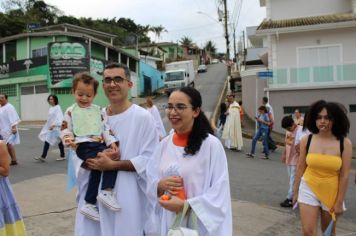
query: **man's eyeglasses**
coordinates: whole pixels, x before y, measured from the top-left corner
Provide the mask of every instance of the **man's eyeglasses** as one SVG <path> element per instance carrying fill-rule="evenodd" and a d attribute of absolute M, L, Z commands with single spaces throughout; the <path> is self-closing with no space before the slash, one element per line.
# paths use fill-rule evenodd
<path fill-rule="evenodd" d="M 188 106 L 184 104 L 178 104 L 174 105 L 172 104 L 168 104 L 164 106 L 166 112 L 168 113 L 172 111 L 174 108 L 175 112 L 180 113 L 182 113 L 185 109 L 189 108 L 193 108 L 192 106 Z"/>
<path fill-rule="evenodd" d="M 112 83 L 113 81 L 114 83 L 115 84 L 122 84 L 125 80 L 128 81 L 130 80 L 123 78 L 120 76 L 116 76 L 114 77 L 106 77 L 103 79 L 103 83 L 108 84 L 108 85 Z"/>

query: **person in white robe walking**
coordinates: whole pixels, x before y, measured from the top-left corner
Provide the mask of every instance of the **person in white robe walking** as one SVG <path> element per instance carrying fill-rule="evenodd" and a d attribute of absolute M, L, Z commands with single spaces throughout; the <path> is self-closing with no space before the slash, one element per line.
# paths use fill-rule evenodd
<path fill-rule="evenodd" d="M 240 115 L 240 109 L 239 103 L 235 101 L 234 95 L 231 94 L 227 96 L 228 103 L 229 105 L 228 107 L 227 116 L 222 135 L 222 137 L 225 141 L 225 146 L 229 149 L 237 151 L 241 151 L 243 144 L 242 133 Z"/>
<path fill-rule="evenodd" d="M 145 194 L 146 186 L 146 166 L 159 142 L 159 139 L 155 129 L 155 123 L 150 113 L 143 108 L 132 103 L 128 99 L 128 94 L 134 83 L 130 79 L 130 71 L 126 65 L 115 63 L 111 63 L 106 66 L 103 73 L 103 87 L 105 94 L 111 104 L 104 109 L 108 116 L 108 121 L 114 136 L 120 140 L 120 150 L 121 156 L 120 160 L 114 160 L 117 156 L 115 152 L 112 159 L 109 152 L 99 153 L 97 159 L 89 159 L 84 163 L 91 169 L 104 171 L 111 170 L 118 170 L 115 186 L 117 190 L 116 197 L 122 208 L 119 212 L 110 211 L 99 202 L 98 205 L 100 216 L 100 222 L 96 222 L 86 218 L 77 211 L 75 225 L 75 236 L 139 236 L 148 235 L 155 233 L 154 225 L 148 223 L 149 209 L 148 201 Z M 80 159 L 75 156 L 74 160 L 77 172 L 78 196 L 78 210 L 85 203 L 84 198 L 87 187 L 88 176 L 90 172 L 82 168 L 77 168 L 77 166 L 82 164 Z"/>
<path fill-rule="evenodd" d="M 166 236 L 175 219 L 177 214 L 183 210 L 183 206 L 188 203 L 190 211 L 195 213 L 198 219 L 197 230 L 200 235 L 209 236 L 232 236 L 232 214 L 228 167 L 225 151 L 220 141 L 213 135 L 213 131 L 208 120 L 201 109 L 202 103 L 201 95 L 195 88 L 185 87 L 175 91 L 170 95 L 166 109 L 168 119 L 174 131 L 162 140 L 148 168 L 148 174 L 149 184 L 147 190 L 155 210 L 156 214 L 160 216 L 160 236 Z M 195 228 L 188 223 L 185 227 Z"/>
<path fill-rule="evenodd" d="M 21 121 L 17 112 L 13 105 L 8 102 L 8 96 L 5 94 L 0 94 L 0 134 L 7 145 L 8 151 L 11 158 L 11 162 L 10 165 L 16 165 L 18 164 L 15 150 L 14 145 L 19 144 L 20 144 L 20 138 L 17 126 L 20 122 Z"/>
<path fill-rule="evenodd" d="M 34 158 L 36 160 L 41 162 L 45 161 L 50 146 L 53 146 L 57 144 L 60 151 L 60 156 L 55 160 L 60 161 L 65 160 L 65 155 L 64 148 L 63 144 L 60 139 L 60 130 L 63 119 L 63 113 L 59 104 L 57 95 L 48 95 L 47 101 L 51 107 L 50 107 L 47 120 L 40 133 L 38 137 L 44 144 L 42 155 Z"/>
<path fill-rule="evenodd" d="M 160 140 L 166 136 L 166 131 L 163 124 L 159 111 L 156 105 L 153 104 L 153 100 L 151 98 L 147 98 L 146 101 L 146 109 L 150 112 L 154 119 L 156 123 L 156 129 L 158 133 Z"/>

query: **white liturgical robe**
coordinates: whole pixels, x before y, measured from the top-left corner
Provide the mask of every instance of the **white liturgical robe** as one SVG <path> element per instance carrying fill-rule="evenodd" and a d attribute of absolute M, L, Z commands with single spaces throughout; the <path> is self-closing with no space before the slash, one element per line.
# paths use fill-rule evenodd
<path fill-rule="evenodd" d="M 49 143 L 50 145 L 54 145 L 60 142 L 60 129 L 63 119 L 63 114 L 60 106 L 59 105 L 55 105 L 55 106 L 50 107 L 47 121 L 43 127 L 38 137 L 41 141 L 45 142 L 45 141 Z M 50 126 L 56 126 L 51 130 L 50 131 Z"/>
<path fill-rule="evenodd" d="M 0 107 L 0 134 L 3 138 L 4 141 L 11 144 L 20 144 L 20 139 L 19 132 L 17 129 L 17 132 L 13 137 L 12 132 L 12 126 L 17 125 L 19 124 L 21 120 L 20 119 L 13 105 L 9 103 L 5 105 Z"/>
<path fill-rule="evenodd" d="M 148 111 L 134 104 L 131 107 L 122 113 L 108 117 L 108 123 L 114 135 L 120 142 L 119 147 L 121 154 L 121 160 L 130 160 L 135 168 L 136 172 L 120 171 L 118 173 L 114 190 L 118 202 L 122 209 L 117 212 L 112 211 L 108 209 L 100 203 L 98 203 L 100 216 L 100 223 L 95 222 L 87 218 L 78 211 L 85 202 L 84 197 L 86 192 L 89 175 L 90 172 L 82 168 L 76 168 L 79 173 L 77 174 L 78 192 L 78 208 L 76 216 L 75 231 L 75 236 L 143 236 L 144 232 L 147 228 L 147 221 L 149 213 L 147 198 L 145 194 L 146 186 L 146 166 L 159 142 L 158 136 L 155 130 L 155 123 Z M 76 166 L 80 165 L 79 158 L 76 157 Z"/>

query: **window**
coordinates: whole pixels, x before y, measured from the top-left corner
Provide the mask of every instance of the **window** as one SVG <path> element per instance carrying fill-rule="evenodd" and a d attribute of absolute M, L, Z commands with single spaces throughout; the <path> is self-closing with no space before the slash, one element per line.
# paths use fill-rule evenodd
<path fill-rule="evenodd" d="M 349 107 L 350 112 L 356 112 L 356 104 L 350 104 Z"/>
<path fill-rule="evenodd" d="M 136 60 L 132 58 L 129 58 L 129 67 L 130 71 L 135 72 L 136 72 Z"/>
<path fill-rule="evenodd" d="M 5 86 L 0 86 L 0 92 L 1 94 L 5 94 L 9 96 L 10 97 L 18 96 L 17 95 L 16 85 L 3 85 Z"/>
<path fill-rule="evenodd" d="M 44 56 L 47 56 L 48 55 L 48 51 L 47 47 L 43 47 L 45 48 L 33 49 L 32 52 L 32 58 Z"/>
<path fill-rule="evenodd" d="M 303 113 L 304 114 L 309 108 L 309 106 L 289 106 L 287 107 L 283 107 L 283 110 L 284 114 L 288 115 L 289 114 L 293 114 L 296 109 L 297 109 L 301 112 L 299 113 Z"/>
<path fill-rule="evenodd" d="M 56 89 L 52 89 L 52 93 L 57 95 L 58 94 L 71 94 L 72 92 L 71 88 L 54 88 Z"/>
<path fill-rule="evenodd" d="M 35 88 L 35 93 L 38 94 L 43 93 L 47 93 L 49 92 L 48 89 L 47 85 L 36 85 Z"/>
<path fill-rule="evenodd" d="M 21 87 L 21 95 L 29 95 L 34 94 L 34 87 L 32 86 L 28 86 L 30 87 Z"/>

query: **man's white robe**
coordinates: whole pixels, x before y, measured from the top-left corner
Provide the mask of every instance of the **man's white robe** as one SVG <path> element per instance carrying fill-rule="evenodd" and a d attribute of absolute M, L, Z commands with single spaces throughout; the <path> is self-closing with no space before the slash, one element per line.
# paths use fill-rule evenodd
<path fill-rule="evenodd" d="M 156 127 L 159 137 L 162 138 L 166 136 L 167 135 L 159 112 L 158 108 L 154 105 L 150 108 L 147 108 L 147 109 L 151 114 L 153 117 L 156 123 Z"/>
<path fill-rule="evenodd" d="M 156 214 L 160 216 L 161 230 L 161 235 L 166 236 L 168 230 L 171 226 L 176 216 L 175 213 L 169 211 L 162 208 L 158 202 L 157 193 L 157 186 L 160 179 L 166 176 L 165 173 L 174 166 L 178 166 L 180 175 L 183 179 L 184 187 L 189 204 L 196 214 L 198 219 L 198 227 L 199 235 L 210 236 L 232 236 L 232 212 L 228 168 L 226 156 L 224 149 L 220 141 L 215 137 L 210 135 L 204 140 L 198 153 L 192 156 L 184 156 L 184 148 L 174 145 L 172 140 L 174 134 L 170 134 L 160 142 L 160 147 L 155 151 L 154 158 L 148 168 L 148 177 L 149 181 L 148 190 L 151 202 L 155 206 Z"/>
<path fill-rule="evenodd" d="M 63 113 L 59 105 L 55 105 L 55 106 L 50 107 L 47 121 L 43 127 L 38 137 L 43 142 L 47 141 L 50 145 L 54 145 L 60 142 L 60 129 L 63 119 Z M 51 130 L 50 131 L 50 126 L 56 126 Z"/>
<path fill-rule="evenodd" d="M 5 105 L 0 107 L 0 134 L 3 138 L 4 141 L 11 144 L 20 144 L 20 139 L 19 132 L 17 129 L 17 133 L 13 136 L 12 133 L 12 126 L 17 125 L 19 124 L 21 120 L 20 119 L 13 105 L 9 103 Z"/>
<path fill-rule="evenodd" d="M 240 108 L 239 104 L 235 101 L 229 106 L 228 111 L 228 116 L 227 116 L 222 135 L 222 138 L 226 140 L 227 146 L 227 148 L 236 148 L 239 150 L 241 150 L 243 143 L 241 126 L 240 113 Z"/>
<path fill-rule="evenodd" d="M 86 191 L 90 172 L 82 168 L 78 168 L 80 164 L 79 158 L 75 157 L 78 172 L 77 180 L 78 186 L 78 194 L 77 198 L 78 204 L 75 226 L 75 236 L 142 236 L 144 231 L 148 232 L 151 228 L 147 223 L 150 209 L 148 209 L 149 205 L 145 194 L 146 186 L 146 168 L 147 164 L 152 157 L 154 150 L 158 145 L 158 136 L 155 130 L 155 123 L 148 111 L 134 104 L 129 109 L 122 113 L 108 117 L 108 123 L 114 135 L 120 142 L 119 148 L 121 153 L 121 160 L 130 160 L 134 166 L 137 172 L 119 171 L 118 173 L 114 190 L 118 202 L 122 208 L 120 211 L 116 212 L 110 210 L 98 202 L 100 217 L 100 223 L 95 222 L 82 215 L 79 211 L 85 202 L 84 198 Z"/>

